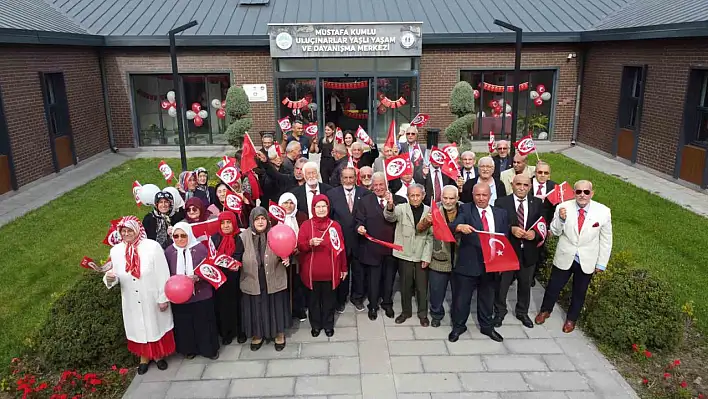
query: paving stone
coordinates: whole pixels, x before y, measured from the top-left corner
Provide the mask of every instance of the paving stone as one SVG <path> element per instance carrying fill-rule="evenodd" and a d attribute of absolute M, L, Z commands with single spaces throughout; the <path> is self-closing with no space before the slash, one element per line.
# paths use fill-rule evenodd
<path fill-rule="evenodd" d="M 628 383 L 614 370 L 606 370 L 602 371 L 596 370 L 586 370 L 584 373 L 593 391 L 603 394 L 603 396 L 614 396 L 637 397 L 637 395 Z"/>
<path fill-rule="evenodd" d="M 429 393 L 403 393 L 396 395 L 397 399 L 431 399 L 431 394 Z"/>
<path fill-rule="evenodd" d="M 228 393 L 228 397 L 255 397 L 284 396 L 291 397 L 294 393 L 295 381 L 295 377 L 284 377 L 280 378 L 267 378 L 235 379 L 231 381 Z"/>
<path fill-rule="evenodd" d="M 247 345 L 251 343 L 249 341 L 248 344 L 239 344 L 234 341 L 232 344 L 226 346 L 222 346 L 219 352 L 219 357 L 218 361 L 235 361 L 239 359 L 242 350 Z M 198 357 L 193 360 L 201 359 L 200 360 L 205 358 Z M 247 347 L 246 350 L 250 350 Z"/>
<path fill-rule="evenodd" d="M 534 325 L 534 327 L 530 329 L 523 329 L 528 338 L 535 339 L 549 339 L 553 337 L 548 330 L 545 325 Z"/>
<path fill-rule="evenodd" d="M 570 399 L 603 399 L 605 398 L 601 395 L 594 392 L 580 391 L 582 392 L 566 392 L 567 398 Z"/>
<path fill-rule="evenodd" d="M 365 313 L 360 313 L 356 315 L 357 321 L 358 339 L 361 340 L 382 339 L 386 338 L 384 325 L 380 318 L 374 321 L 368 319 L 368 315 Z"/>
<path fill-rule="evenodd" d="M 326 335 L 322 334 L 318 337 L 312 337 L 310 329 L 303 326 L 298 327 L 300 328 L 294 329 L 289 329 L 286 333 L 287 343 L 320 342 L 327 341 Z"/>
<path fill-rule="evenodd" d="M 570 359 L 565 355 L 543 355 L 543 358 L 551 371 L 575 371 L 576 369 Z"/>
<path fill-rule="evenodd" d="M 329 363 L 327 359 L 278 359 L 268 361 L 265 376 L 269 377 L 288 376 L 313 375 L 326 375 L 329 371 Z"/>
<path fill-rule="evenodd" d="M 549 370 L 541 355 L 487 355 L 482 357 L 487 370 L 492 372 L 499 371 L 544 371 Z"/>
<path fill-rule="evenodd" d="M 332 342 L 353 341 L 357 341 L 358 336 L 357 327 L 342 327 L 340 328 L 335 328 L 335 332 L 334 336 L 330 337 L 328 341 Z"/>
<path fill-rule="evenodd" d="M 363 395 L 331 395 L 326 398 L 330 399 L 363 399 Z M 321 399 L 325 397 L 321 396 L 317 396 L 313 398 Z"/>
<path fill-rule="evenodd" d="M 455 355 L 469 355 L 492 354 L 500 354 L 507 353 L 507 350 L 503 343 L 498 343 L 487 338 L 486 340 L 461 340 L 453 343 L 446 340 L 446 344 L 450 354 Z"/>
<path fill-rule="evenodd" d="M 499 399 L 499 395 L 494 392 L 461 392 L 459 393 L 435 393 L 431 394 L 431 399 Z"/>
<path fill-rule="evenodd" d="M 504 325 L 494 329 L 505 339 L 527 339 L 528 337 L 525 331 L 528 330 L 532 330 L 527 328 L 520 325 L 509 325 L 505 320 Z M 489 339 L 488 337 L 483 335 L 479 333 L 483 338 Z M 512 314 L 511 318 L 514 318 L 515 321 L 516 319 Z"/>
<path fill-rule="evenodd" d="M 202 377 L 204 379 L 221 379 L 244 378 L 264 377 L 266 369 L 266 361 L 238 361 L 236 362 L 217 362 L 207 365 Z"/>
<path fill-rule="evenodd" d="M 122 399 L 161 399 L 165 398 L 165 396 L 171 384 L 170 382 L 147 382 L 141 381 L 134 390 L 126 392 L 126 394 Z"/>
<path fill-rule="evenodd" d="M 520 373 L 504 373 L 480 372 L 478 373 L 463 373 L 459 374 L 463 387 L 465 391 L 476 391 L 489 392 L 494 391 L 498 392 L 505 391 L 528 391 L 529 387 L 522 377 Z"/>
<path fill-rule="evenodd" d="M 329 375 L 356 375 L 360 374 L 360 359 L 357 357 L 342 357 L 340 358 L 333 358 L 329 359 Z"/>
<path fill-rule="evenodd" d="M 559 338 L 555 340 L 578 370 L 584 371 L 591 370 L 600 370 L 602 371 L 607 369 L 608 363 L 603 356 L 589 345 L 593 345 L 585 339 L 575 338 Z"/>
<path fill-rule="evenodd" d="M 356 376 L 308 376 L 306 377 L 298 377 L 296 381 L 295 390 L 295 395 L 350 394 L 357 394 L 361 393 L 361 384 L 360 377 Z"/>
<path fill-rule="evenodd" d="M 348 327 L 357 327 L 356 314 L 354 313 L 345 313 L 343 314 L 339 314 L 335 316 L 335 328 Z"/>
<path fill-rule="evenodd" d="M 279 352 L 274 350 L 274 346 L 271 342 L 270 344 L 264 344 L 258 351 L 251 351 L 248 347 L 244 347 L 240 355 L 240 360 L 263 360 L 287 358 L 296 358 L 299 356 L 300 348 L 300 344 L 296 343 L 288 343 L 284 349 Z"/>
<path fill-rule="evenodd" d="M 412 327 L 415 339 L 420 340 L 447 340 L 450 332 L 450 328 L 438 327 L 439 328 L 425 327 L 417 326 L 419 327 Z M 471 338 L 469 334 L 465 333 L 460 336 L 460 339 L 469 339 Z"/>
<path fill-rule="evenodd" d="M 397 355 L 401 356 L 410 355 L 440 355 L 449 353 L 443 341 L 428 341 L 418 340 L 416 341 L 391 341 L 389 344 L 389 350 L 392 355 Z"/>
<path fill-rule="evenodd" d="M 369 341 L 361 341 L 358 343 L 359 349 L 360 367 L 361 373 L 382 373 L 387 374 L 392 372 L 388 343 L 386 340 L 371 340 Z"/>
<path fill-rule="evenodd" d="M 567 398 L 564 392 L 554 392 L 550 391 L 548 392 L 506 392 L 500 393 L 500 398 L 503 399 L 567 399 Z"/>
<path fill-rule="evenodd" d="M 405 326 L 386 326 L 385 329 L 386 335 L 386 339 L 390 341 L 397 340 L 411 340 L 415 339 L 413 331 L 413 327 Z"/>
<path fill-rule="evenodd" d="M 417 356 L 392 356 L 390 357 L 393 373 L 397 374 L 410 373 L 423 373 L 423 367 L 420 358 Z"/>
<path fill-rule="evenodd" d="M 422 356 L 421 359 L 425 372 L 469 372 L 482 371 L 485 369 L 482 363 L 480 356 Z"/>
<path fill-rule="evenodd" d="M 200 380 L 203 373 L 206 365 L 202 363 L 193 363 L 183 362 L 180 366 L 173 380 Z"/>
<path fill-rule="evenodd" d="M 155 363 L 151 363 L 149 366 L 149 370 L 147 374 L 143 375 L 143 382 L 156 382 L 171 381 L 175 380 L 175 378 L 183 361 L 183 357 L 177 355 L 173 355 L 167 359 L 168 365 L 168 369 L 163 371 L 158 369 Z"/>
<path fill-rule="evenodd" d="M 304 358 L 311 357 L 324 357 L 347 356 L 357 356 L 357 342 L 324 342 L 322 343 L 303 343 L 300 356 Z"/>
<path fill-rule="evenodd" d="M 458 392 L 462 389 L 457 375 L 452 373 L 426 373 L 424 374 L 395 374 L 396 386 L 398 392 L 406 393 L 439 392 Z"/>
<path fill-rule="evenodd" d="M 362 396 L 366 398 L 394 398 L 397 396 L 394 378 L 392 374 L 365 374 L 361 376 Z"/>
<path fill-rule="evenodd" d="M 533 390 L 542 391 L 574 391 L 591 390 L 585 379 L 580 373 L 576 372 L 526 372 L 521 374 Z"/>
<path fill-rule="evenodd" d="M 553 339 L 540 339 L 530 340 L 510 339 L 508 340 L 504 340 L 504 345 L 508 348 L 511 353 L 522 354 L 560 354 L 564 352 Z"/>
<path fill-rule="evenodd" d="M 167 393 L 166 397 L 171 399 L 188 398 L 222 398 L 226 397 L 231 382 L 228 380 L 202 380 L 200 381 L 180 381 L 172 383 Z"/>

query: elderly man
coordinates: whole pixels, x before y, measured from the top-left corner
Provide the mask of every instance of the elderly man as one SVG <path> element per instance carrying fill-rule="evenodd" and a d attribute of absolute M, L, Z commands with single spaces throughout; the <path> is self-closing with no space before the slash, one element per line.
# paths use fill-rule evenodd
<path fill-rule="evenodd" d="M 294 164 L 296 160 L 300 158 L 301 146 L 299 142 L 295 141 L 291 141 L 287 144 L 286 149 L 285 157 L 283 160 L 283 168 L 282 172 L 287 174 L 288 173 L 292 174 L 294 169 Z"/>
<path fill-rule="evenodd" d="M 336 187 L 341 185 L 341 172 L 348 164 L 348 153 L 347 149 L 345 145 L 341 143 L 338 143 L 333 146 L 333 151 L 332 153 L 335 160 L 335 166 L 329 181 L 329 183 L 332 187 Z"/>
<path fill-rule="evenodd" d="M 385 165 L 384 161 L 390 158 L 395 156 L 398 149 L 398 147 L 393 148 L 389 146 L 384 146 L 383 151 L 383 155 L 375 159 L 373 166 L 375 172 L 384 172 L 384 165 Z"/>
<path fill-rule="evenodd" d="M 393 255 L 398 261 L 398 268 L 401 279 L 401 301 L 402 309 L 401 313 L 395 320 L 395 324 L 402 324 L 412 316 L 412 298 L 414 286 L 417 305 L 417 314 L 421 326 L 428 327 L 430 322 L 427 316 L 428 310 L 428 287 L 427 268 L 430 263 L 432 254 L 432 233 L 431 229 L 420 231 L 415 228 L 419 222 L 430 212 L 430 208 L 422 203 L 426 192 L 422 185 L 413 183 L 408 188 L 408 204 L 393 205 L 393 195 L 388 191 L 386 195 L 387 205 L 384 211 L 384 217 L 388 222 L 396 223 L 394 243 L 403 246 L 403 251 L 393 250 Z"/>
<path fill-rule="evenodd" d="M 495 232 L 508 235 L 509 227 L 507 213 L 502 209 L 490 206 L 491 189 L 487 184 L 479 183 L 473 187 L 473 203 L 462 205 L 455 220 L 449 226 L 452 232 L 464 234 L 461 239 L 455 266 L 452 272 L 452 283 L 453 307 L 451 312 L 452 328 L 448 338 L 450 342 L 456 342 L 467 329 L 466 325 L 470 312 L 470 304 L 473 293 L 477 289 L 477 316 L 481 333 L 498 342 L 503 341 L 503 337 L 494 329 L 493 320 L 493 306 L 496 283 L 495 277 L 496 273 L 487 273 L 485 266 L 481 245 L 488 245 L 482 243 L 474 230 Z"/>
<path fill-rule="evenodd" d="M 460 156 L 461 165 L 460 172 L 460 177 L 458 177 L 457 182 L 458 189 L 462 189 L 463 185 L 468 181 L 472 180 L 478 176 L 478 169 L 475 165 L 476 154 L 471 151 L 464 151 Z"/>
<path fill-rule="evenodd" d="M 398 195 L 408 200 L 408 187 L 416 182 L 414 181 L 412 173 L 403 174 L 399 179 L 396 179 L 389 182 L 389 189 L 396 195 Z"/>
<path fill-rule="evenodd" d="M 273 146 L 274 140 L 273 134 L 269 133 L 264 133 L 261 139 L 262 146 L 261 150 L 264 154 L 268 155 L 268 150 Z"/>
<path fill-rule="evenodd" d="M 374 160 L 379 156 L 379 152 L 375 144 L 368 152 L 364 152 L 364 145 L 358 141 L 353 143 L 350 148 L 351 152 L 351 162 L 355 168 L 360 168 L 366 166 L 370 167 L 374 164 Z"/>
<path fill-rule="evenodd" d="M 370 167 L 362 167 L 359 171 L 359 179 L 361 183 L 361 186 L 368 190 L 372 189 L 373 180 L 372 179 L 374 172 L 372 168 Z"/>
<path fill-rule="evenodd" d="M 507 194 L 505 187 L 499 180 L 493 177 L 495 168 L 493 159 L 488 156 L 481 158 L 478 163 L 479 175 L 475 178 L 469 181 L 464 184 L 460 196 L 462 202 L 469 203 L 473 201 L 472 194 L 472 190 L 475 185 L 479 183 L 484 183 L 490 187 L 491 191 L 490 205 L 494 205 L 497 198 L 501 198 Z"/>
<path fill-rule="evenodd" d="M 509 141 L 505 140 L 500 140 L 496 142 L 496 154 L 492 156 L 494 163 L 495 167 L 494 178 L 499 179 L 502 172 L 508 169 L 512 168 L 513 164 L 509 156 L 510 146 Z"/>
<path fill-rule="evenodd" d="M 315 195 L 327 193 L 332 187 L 330 185 L 319 182 L 319 168 L 318 164 L 312 161 L 307 161 L 302 168 L 303 175 L 305 184 L 298 186 L 291 190 L 298 202 L 298 210 L 308 215 L 309 218 L 312 218 L 312 200 Z"/>
<path fill-rule="evenodd" d="M 432 327 L 439 327 L 445 314 L 444 305 L 444 301 L 452 270 L 452 266 L 455 262 L 457 253 L 457 243 L 444 242 L 437 239 L 433 238 L 433 246 L 431 262 L 428 268 L 428 276 L 430 295 L 430 307 L 431 323 Z M 459 192 L 457 187 L 453 185 L 443 186 L 442 195 L 442 201 L 435 204 L 438 207 L 448 224 L 455 220 L 462 202 L 459 202 Z M 420 233 L 432 227 L 432 214 L 429 213 L 418 223 L 417 228 Z"/>
<path fill-rule="evenodd" d="M 503 171 L 500 175 L 499 180 L 504 184 L 506 192 L 509 193 L 513 192 L 512 181 L 513 177 L 520 174 L 526 175 L 530 179 L 534 177 L 535 166 L 529 166 L 527 162 L 527 156 L 523 156 L 518 153 L 514 155 L 513 162 L 513 168 Z"/>
<path fill-rule="evenodd" d="M 550 229 L 553 234 L 559 237 L 553 262 L 553 267 L 540 310 L 535 320 L 536 324 L 543 324 L 550 315 L 561 291 L 572 275 L 573 277 L 571 300 L 566 320 L 561 330 L 566 333 L 572 332 L 584 304 L 587 290 L 593 273 L 604 271 L 611 254 L 612 246 L 612 235 L 611 212 L 607 206 L 591 200 L 594 194 L 592 183 L 586 180 L 580 180 L 574 184 L 575 199 L 558 204 Z"/>
<path fill-rule="evenodd" d="M 531 179 L 522 173 L 513 177 L 513 194 L 500 198 L 496 201 L 495 206 L 505 210 L 509 217 L 511 234 L 509 240 L 516 253 L 520 266 L 519 271 L 507 271 L 501 273 L 499 285 L 496 295 L 495 306 L 496 317 L 494 321 L 495 327 L 500 327 L 508 311 L 506 301 L 509 288 L 515 277 L 518 283 L 517 288 L 517 301 L 515 311 L 515 316 L 526 328 L 533 328 L 533 323 L 528 314 L 531 292 L 531 284 L 539 254 L 539 249 L 537 245 L 541 238 L 531 227 L 539 220 L 543 213 L 543 205 L 541 200 L 530 194 Z"/>
<path fill-rule="evenodd" d="M 532 188 L 531 193 L 542 201 L 543 205 L 543 215 L 548 225 L 551 222 L 557 205 L 552 204 L 546 197 L 556 186 L 556 182 L 550 180 L 551 174 L 551 168 L 549 164 L 543 161 L 540 161 L 536 163 L 535 176 L 532 182 Z M 535 286 L 536 281 L 536 277 L 538 277 L 540 267 L 546 264 L 548 253 L 546 242 L 544 242 L 543 246 L 540 248 L 539 259 L 535 268 L 534 277 L 532 280 L 532 287 Z"/>
<path fill-rule="evenodd" d="M 426 150 L 425 146 L 418 143 L 417 138 L 418 131 L 416 126 L 407 126 L 405 136 L 407 142 L 401 143 L 399 153 L 409 153 L 410 159 L 414 166 L 414 178 L 418 181 L 423 181 L 423 170 L 424 158 Z"/>
<path fill-rule="evenodd" d="M 373 242 L 361 236 L 359 242 L 358 254 L 360 263 L 364 272 L 363 278 L 357 282 L 357 292 L 364 292 L 364 281 L 368 281 L 368 316 L 370 320 L 376 320 L 378 315 L 379 299 L 387 317 L 392 319 L 395 315 L 393 308 L 393 289 L 397 268 L 396 261 L 392 254 L 392 249 Z M 383 210 L 392 200 L 395 205 L 404 203 L 405 199 L 396 196 L 388 197 L 386 176 L 381 172 L 373 173 L 371 191 L 375 194 L 362 197 L 356 208 L 355 215 L 357 232 L 362 236 L 369 235 L 374 238 L 387 242 L 394 242 L 395 223 L 388 222 L 384 217 Z"/>
<path fill-rule="evenodd" d="M 258 167 L 265 171 L 264 179 L 261 185 L 265 192 L 267 191 L 273 196 L 270 198 L 277 202 L 277 200 L 283 192 L 289 191 L 298 186 L 304 184 L 304 179 L 302 173 L 302 166 L 308 160 L 304 158 L 298 159 L 295 163 L 294 169 L 289 173 L 285 173 L 283 165 L 277 168 L 279 157 L 272 147 L 269 151 L 269 155 L 276 154 L 276 157 L 269 163 L 267 157 L 260 152 L 256 153 Z"/>
<path fill-rule="evenodd" d="M 440 201 L 442 194 L 442 188 L 443 186 L 455 184 L 454 180 L 442 172 L 442 165 L 431 158 L 430 162 L 430 166 L 423 166 L 423 172 L 424 180 L 422 182 L 428 194 L 423 202 L 427 205 Z"/>
<path fill-rule="evenodd" d="M 302 121 L 296 120 L 292 125 L 292 131 L 290 135 L 286 138 L 288 145 L 292 142 L 299 142 L 301 150 L 297 157 L 309 158 L 309 152 L 316 152 L 316 141 L 312 140 L 306 135 L 303 134 L 304 130 Z"/>

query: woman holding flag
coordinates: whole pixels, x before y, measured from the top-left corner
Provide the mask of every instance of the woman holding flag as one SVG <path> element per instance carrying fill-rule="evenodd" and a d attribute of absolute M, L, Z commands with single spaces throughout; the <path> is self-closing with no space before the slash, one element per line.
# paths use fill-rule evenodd
<path fill-rule="evenodd" d="M 322 194 L 313 196 L 312 205 L 312 218 L 303 223 L 299 230 L 298 243 L 300 270 L 300 277 L 305 286 L 310 289 L 308 306 L 312 337 L 317 337 L 323 328 L 327 337 L 334 336 L 334 316 L 336 305 L 336 288 L 347 275 L 347 263 L 342 230 L 339 223 L 329 218 L 330 210 L 329 198 Z"/>

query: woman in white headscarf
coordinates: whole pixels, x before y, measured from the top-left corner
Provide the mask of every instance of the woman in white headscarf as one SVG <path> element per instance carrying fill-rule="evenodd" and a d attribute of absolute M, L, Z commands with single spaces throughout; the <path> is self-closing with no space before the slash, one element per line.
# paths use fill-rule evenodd
<path fill-rule="evenodd" d="M 303 321 L 307 319 L 306 311 L 307 305 L 307 290 L 299 277 L 299 265 L 297 262 L 297 247 L 294 252 L 290 257 L 291 267 L 288 268 L 288 279 L 289 283 L 288 286 L 290 290 L 292 311 L 293 316 Z M 299 226 L 303 223 L 308 220 L 308 214 L 298 211 L 298 202 L 294 194 L 287 192 L 280 196 L 278 203 L 285 211 L 286 214 L 284 224 L 292 228 L 297 238 L 299 231 Z"/>
<path fill-rule="evenodd" d="M 195 238 L 191 226 L 185 222 L 178 222 L 173 228 L 172 234 L 173 244 L 164 251 L 169 267 L 171 275 L 187 275 L 195 282 L 193 296 L 185 304 L 172 304 L 172 311 L 174 319 L 174 333 L 177 352 L 184 355 L 188 359 L 192 359 L 197 355 L 213 359 L 218 359 L 219 342 L 217 330 L 213 288 L 208 282 L 200 280 L 193 271 L 208 255 L 208 249 Z"/>

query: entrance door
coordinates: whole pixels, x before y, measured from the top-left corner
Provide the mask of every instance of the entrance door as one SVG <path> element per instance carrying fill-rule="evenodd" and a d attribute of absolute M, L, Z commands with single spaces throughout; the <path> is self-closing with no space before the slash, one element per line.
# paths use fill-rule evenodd
<path fill-rule="evenodd" d="M 53 157 L 54 168 L 56 172 L 68 166 L 76 163 L 75 149 L 71 132 L 68 103 L 63 73 L 40 73 L 40 77 L 44 98 L 45 113 Z"/>
<path fill-rule="evenodd" d="M 17 184 L 15 178 L 10 146 L 9 134 L 4 112 L 1 93 L 0 94 L 0 195 L 13 189 L 17 189 Z"/>
<path fill-rule="evenodd" d="M 372 108 L 371 93 L 372 89 L 373 79 L 369 78 L 324 78 L 321 80 L 322 98 L 322 113 L 324 120 L 324 124 L 332 122 L 343 131 L 350 130 L 354 133 L 360 125 L 372 138 L 371 128 L 373 121 Z"/>
<path fill-rule="evenodd" d="M 624 66 L 622 74 L 621 87 L 615 138 L 614 143 L 614 154 L 633 163 L 636 162 L 637 150 L 641 118 L 643 105 L 644 89 L 646 78 L 647 66 Z"/>

